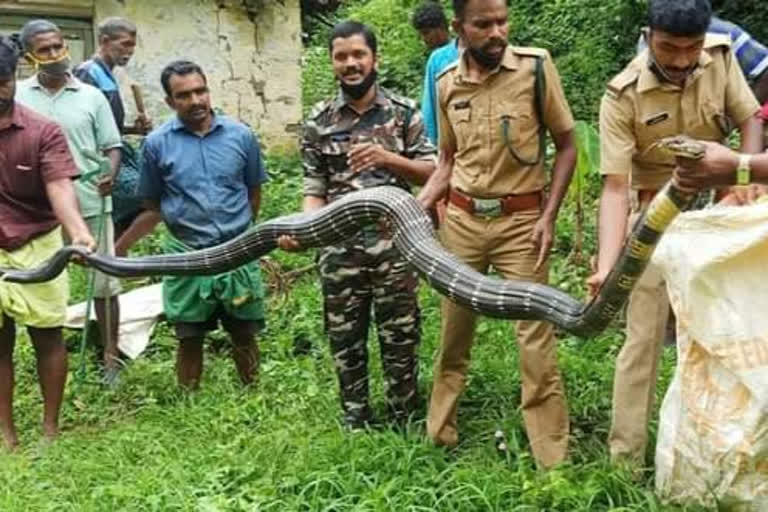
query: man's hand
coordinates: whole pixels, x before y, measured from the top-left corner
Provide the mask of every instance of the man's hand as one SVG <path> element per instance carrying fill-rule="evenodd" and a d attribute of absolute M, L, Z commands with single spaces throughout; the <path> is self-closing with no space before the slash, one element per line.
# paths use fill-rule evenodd
<path fill-rule="evenodd" d="M 84 247 L 90 252 L 94 251 L 97 247 L 97 243 L 89 231 L 87 229 L 82 231 L 72 234 L 71 239 L 71 245 L 80 246 Z"/>
<path fill-rule="evenodd" d="M 303 249 L 299 242 L 294 237 L 287 235 L 283 235 L 278 238 L 277 243 L 279 248 L 285 251 L 290 252 L 295 252 L 303 250 Z"/>
<path fill-rule="evenodd" d="M 682 189 L 688 191 L 695 191 L 710 188 L 721 188 L 731 186 L 736 182 L 736 171 L 739 161 L 739 155 L 735 152 L 726 147 L 716 143 L 705 141 L 698 141 L 705 145 L 706 149 L 704 157 L 698 160 L 678 158 L 678 166 L 674 174 L 675 183 Z"/>
<path fill-rule="evenodd" d="M 374 168 L 379 166 L 388 167 L 392 153 L 384 149 L 380 144 L 368 143 L 361 143 L 353 145 L 348 153 L 348 164 L 351 171 L 356 173 Z"/>
<path fill-rule="evenodd" d="M 768 194 L 768 187 L 763 185 L 751 184 L 744 186 L 734 186 L 729 189 L 729 193 L 718 202 L 719 205 L 728 206 L 742 206 L 752 204 L 757 201 L 757 199 L 767 194 Z"/>
<path fill-rule="evenodd" d="M 591 299 L 596 295 L 603 284 L 609 273 L 607 272 L 596 271 L 593 275 L 588 278 L 586 282 L 588 290 L 588 294 Z"/>
<path fill-rule="evenodd" d="M 97 187 L 98 191 L 101 196 L 107 196 L 111 195 L 112 191 L 113 183 L 113 177 L 111 174 L 107 174 L 100 177 L 97 181 Z"/>
<path fill-rule="evenodd" d="M 543 215 L 536 223 L 532 235 L 532 239 L 539 252 L 538 258 L 533 272 L 537 272 L 546 261 L 553 244 L 554 236 L 554 220 L 551 216 Z"/>
<path fill-rule="evenodd" d="M 140 113 L 137 117 L 134 124 L 135 131 L 139 134 L 144 135 L 148 134 L 153 128 L 153 121 L 149 115 Z"/>
<path fill-rule="evenodd" d="M 127 257 L 128 247 L 126 247 L 124 243 L 120 243 L 122 239 L 118 239 L 115 243 L 114 249 L 116 258 L 117 257 Z"/>

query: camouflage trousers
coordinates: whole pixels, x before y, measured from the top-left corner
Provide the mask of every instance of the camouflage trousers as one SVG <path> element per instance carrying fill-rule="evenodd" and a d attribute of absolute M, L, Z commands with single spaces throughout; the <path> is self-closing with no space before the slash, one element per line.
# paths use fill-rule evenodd
<path fill-rule="evenodd" d="M 370 232 L 359 235 L 340 246 L 327 247 L 321 251 L 319 264 L 324 297 L 325 327 L 330 343 L 339 382 L 341 402 L 346 424 L 360 424 L 373 419 L 369 405 L 368 353 L 367 340 L 372 314 L 376 324 L 383 370 L 387 383 L 387 393 L 390 409 L 396 420 L 405 419 L 415 408 L 418 402 L 417 383 L 418 374 L 417 349 L 420 339 L 420 314 L 417 297 L 418 275 L 393 246 L 391 240 Z"/>

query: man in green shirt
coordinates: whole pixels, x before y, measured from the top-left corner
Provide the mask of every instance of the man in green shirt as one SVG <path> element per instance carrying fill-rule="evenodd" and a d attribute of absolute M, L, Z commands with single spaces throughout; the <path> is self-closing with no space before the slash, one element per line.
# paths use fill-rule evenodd
<path fill-rule="evenodd" d="M 119 168 L 121 139 L 108 102 L 99 90 L 76 79 L 70 72 L 70 57 L 58 26 L 46 20 L 32 20 L 21 29 L 21 40 L 25 57 L 36 67 L 37 73 L 18 85 L 17 100 L 40 114 L 57 122 L 63 130 L 81 177 L 75 184 L 82 215 L 98 243 L 98 252 L 114 255 L 114 236 L 111 215 L 112 205 L 110 195 L 113 181 Z M 113 382 L 118 372 L 118 353 L 117 344 L 119 320 L 118 295 L 120 291 L 119 280 L 97 272 L 94 285 L 95 309 L 104 346 L 104 365 L 107 382 Z M 109 157 L 111 172 L 102 176 L 98 175 L 100 164 L 86 156 L 88 152 Z"/>

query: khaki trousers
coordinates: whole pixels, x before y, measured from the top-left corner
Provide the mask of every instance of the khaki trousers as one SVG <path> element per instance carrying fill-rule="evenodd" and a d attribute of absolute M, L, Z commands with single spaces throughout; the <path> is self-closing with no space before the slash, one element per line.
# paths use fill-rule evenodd
<path fill-rule="evenodd" d="M 609 435 L 609 448 L 612 459 L 626 459 L 640 464 L 644 463 L 648 437 L 647 428 L 654 406 L 659 361 L 669 313 L 669 302 L 665 284 L 660 270 L 657 266 L 649 264 L 630 295 L 627 311 L 626 339 L 617 359 L 614 379 L 613 396 L 612 423 Z M 630 230 L 647 205 L 638 206 L 633 200 L 633 212 L 630 216 L 628 229 Z"/>
<path fill-rule="evenodd" d="M 564 460 L 567 450 L 569 427 L 568 411 L 556 358 L 556 343 L 551 324 L 531 321 L 518 321 L 517 327 L 522 393 L 522 411 L 526 429 L 534 457 L 540 466 L 548 467 Z M 539 217 L 539 210 L 525 211 L 493 219 L 475 217 L 450 204 L 447 209 L 441 235 L 444 246 L 471 267 L 485 274 L 491 265 L 506 278 L 542 282 L 547 282 L 548 268 L 543 268 L 534 274 L 537 251 L 531 238 L 534 226 Z M 464 388 L 470 360 L 470 350 L 474 339 L 475 314 L 447 299 L 442 300 L 441 347 L 435 359 L 434 381 L 427 421 L 427 432 L 437 445 L 455 446 L 458 441 L 457 416 L 458 400 Z"/>

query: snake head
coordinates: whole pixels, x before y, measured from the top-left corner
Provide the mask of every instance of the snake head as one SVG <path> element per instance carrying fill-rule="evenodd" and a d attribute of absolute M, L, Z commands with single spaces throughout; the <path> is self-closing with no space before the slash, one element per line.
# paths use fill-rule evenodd
<path fill-rule="evenodd" d="M 704 155 L 706 151 L 706 146 L 697 140 L 685 135 L 677 135 L 663 138 L 654 143 L 653 147 L 658 147 L 671 156 L 696 160 L 701 159 Z"/>

